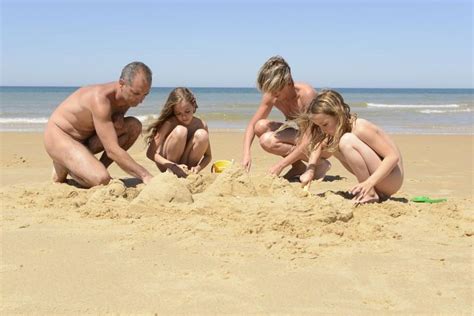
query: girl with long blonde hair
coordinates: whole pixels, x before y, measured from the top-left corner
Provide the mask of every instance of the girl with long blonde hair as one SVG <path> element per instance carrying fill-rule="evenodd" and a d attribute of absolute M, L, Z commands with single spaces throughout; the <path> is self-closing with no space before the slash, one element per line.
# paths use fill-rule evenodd
<path fill-rule="evenodd" d="M 303 133 L 309 133 L 311 141 L 309 147 L 311 152 L 308 167 L 305 173 L 301 175 L 300 179 L 303 185 L 309 184 L 314 177 L 316 163 L 323 150 L 332 153 L 342 164 L 347 170 L 355 175 L 359 183 L 350 190 L 355 203 L 361 203 L 376 202 L 388 198 L 399 190 L 403 182 L 404 173 L 401 153 L 391 138 L 379 127 L 374 124 L 351 113 L 350 108 L 339 93 L 333 90 L 328 90 L 321 92 L 311 102 L 307 112 L 303 117 L 301 127 Z"/>
<path fill-rule="evenodd" d="M 149 125 L 145 130 L 147 135 L 145 139 L 148 145 L 147 157 L 156 163 L 157 167 L 163 172 L 169 170 L 179 177 L 186 177 L 189 172 L 198 173 L 208 165 L 212 158 L 211 149 L 207 124 L 202 120 L 193 115 L 198 107 L 196 99 L 191 91 L 188 88 L 180 87 L 172 90 L 158 118 Z"/>

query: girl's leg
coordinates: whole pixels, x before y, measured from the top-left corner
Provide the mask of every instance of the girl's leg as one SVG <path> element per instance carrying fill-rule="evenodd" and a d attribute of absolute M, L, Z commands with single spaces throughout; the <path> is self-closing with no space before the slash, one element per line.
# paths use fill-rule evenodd
<path fill-rule="evenodd" d="M 349 171 L 355 175 L 359 183 L 365 181 L 380 165 L 382 161 L 375 151 L 362 141 L 353 133 L 346 133 L 341 138 L 339 145 L 339 152 L 335 155 L 347 169 Z M 376 185 L 373 192 L 369 192 L 368 196 L 362 202 L 378 201 L 383 196 L 384 198 L 389 196 L 396 192 L 401 186 L 403 178 L 399 166 L 396 166 L 390 174 Z"/>
<path fill-rule="evenodd" d="M 203 129 L 199 129 L 195 131 L 195 132 L 192 138 L 185 147 L 181 162 L 191 168 L 197 166 L 201 160 L 209 145 L 209 135 L 207 131 Z"/>
<path fill-rule="evenodd" d="M 184 151 L 186 145 L 187 135 L 188 132 L 186 127 L 179 125 L 172 130 L 166 139 L 164 143 L 162 151 L 160 154 L 165 158 L 173 162 L 178 163 L 181 161 Z"/>

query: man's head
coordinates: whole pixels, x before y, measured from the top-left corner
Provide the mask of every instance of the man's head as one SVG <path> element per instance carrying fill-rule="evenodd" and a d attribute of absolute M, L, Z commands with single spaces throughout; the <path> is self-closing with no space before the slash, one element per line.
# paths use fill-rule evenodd
<path fill-rule="evenodd" d="M 293 84 L 293 80 L 291 75 L 291 71 L 290 67 L 286 61 L 280 56 L 273 56 L 266 61 L 260 69 L 258 75 L 257 82 L 257 86 L 259 90 L 265 93 L 274 93 L 280 91 L 288 85 Z"/>
<path fill-rule="evenodd" d="M 135 106 L 142 102 L 146 95 L 148 94 L 151 87 L 152 79 L 152 73 L 148 66 L 141 62 L 132 62 L 125 66 L 122 71 L 119 82 L 122 90 L 123 96 L 126 99 L 129 106 Z"/>

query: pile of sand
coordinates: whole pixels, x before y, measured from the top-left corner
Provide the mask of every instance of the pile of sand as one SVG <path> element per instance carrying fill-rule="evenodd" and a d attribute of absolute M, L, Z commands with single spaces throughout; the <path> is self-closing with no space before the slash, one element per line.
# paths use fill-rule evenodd
<path fill-rule="evenodd" d="M 105 218 L 147 218 L 146 225 L 152 226 L 169 235 L 189 236 L 198 234 L 213 238 L 226 235 L 232 238 L 248 239 L 252 242 L 256 241 L 278 256 L 302 257 L 316 257 L 321 248 L 356 241 L 403 237 L 403 232 L 396 226 L 407 217 L 416 215 L 428 206 L 415 205 L 404 200 L 390 200 L 380 204 L 365 205 L 355 208 L 350 200 L 344 197 L 344 192 L 327 192 L 317 195 L 303 191 L 300 184 L 292 183 L 278 177 L 256 175 L 252 177 L 239 166 L 233 166 L 219 175 L 192 175 L 185 179 L 179 179 L 171 173 L 162 173 L 155 176 L 150 184 L 127 188 L 121 180 L 113 180 L 107 185 L 85 190 L 65 184 L 46 184 L 32 188 L 23 187 L 6 189 L 1 192 L 3 201 L 21 201 L 21 208 L 51 209 L 56 212 L 78 211 L 82 216 Z M 472 216 L 459 214 L 456 204 L 448 205 L 448 213 L 439 211 L 444 218 L 443 228 L 458 234 L 472 235 Z M 21 190 L 21 199 L 13 198 Z M 437 208 L 433 205 L 430 210 Z"/>

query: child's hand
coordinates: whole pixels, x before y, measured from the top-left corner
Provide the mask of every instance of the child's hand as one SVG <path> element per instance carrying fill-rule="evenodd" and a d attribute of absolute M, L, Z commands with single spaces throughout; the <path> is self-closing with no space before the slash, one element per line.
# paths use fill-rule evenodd
<path fill-rule="evenodd" d="M 180 165 L 176 164 L 172 164 L 168 169 L 176 175 L 176 176 L 185 178 L 186 177 L 188 176 L 189 171 L 187 166 L 183 164 Z"/>
<path fill-rule="evenodd" d="M 279 176 L 283 169 L 279 163 L 271 167 L 269 171 L 270 173 L 270 174 L 274 175 Z"/>
<path fill-rule="evenodd" d="M 300 181 L 302 185 L 303 186 L 304 186 L 310 182 L 314 179 L 314 169 L 307 169 L 300 177 Z"/>
<path fill-rule="evenodd" d="M 245 157 L 243 158 L 241 163 L 243 168 L 248 172 L 250 171 L 251 165 L 251 158 L 249 157 Z"/>
<path fill-rule="evenodd" d="M 190 171 L 193 173 L 197 174 L 198 172 L 202 170 L 200 166 L 198 165 L 193 167 L 192 167 Z"/>
<path fill-rule="evenodd" d="M 359 183 L 350 190 L 350 193 L 355 196 L 360 196 L 358 197 L 362 198 L 368 193 L 372 191 L 374 187 L 372 183 L 371 182 L 366 180 L 360 183 Z"/>
<path fill-rule="evenodd" d="M 354 198 L 352 199 L 356 205 L 366 203 L 375 202 L 379 201 L 379 197 L 377 194 L 371 181 L 367 180 L 366 180 L 353 187 L 350 191 L 350 193 L 354 195 Z"/>

